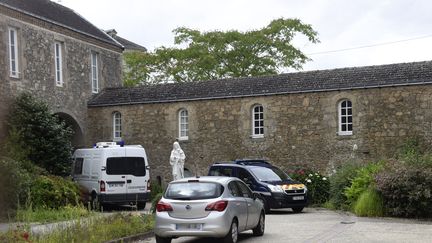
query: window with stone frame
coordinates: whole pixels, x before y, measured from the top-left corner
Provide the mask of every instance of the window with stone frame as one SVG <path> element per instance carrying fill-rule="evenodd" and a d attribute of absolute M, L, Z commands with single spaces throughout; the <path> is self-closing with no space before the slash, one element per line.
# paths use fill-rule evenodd
<path fill-rule="evenodd" d="M 91 55 L 91 79 L 92 89 L 92 93 L 98 93 L 99 91 L 99 87 L 98 62 L 98 54 L 94 52 L 92 52 Z"/>
<path fill-rule="evenodd" d="M 122 137 L 122 116 L 120 112 L 114 112 L 113 115 L 113 141 L 120 141 Z"/>
<path fill-rule="evenodd" d="M 264 137 L 264 110 L 262 105 L 255 105 L 252 109 L 252 137 L 255 138 L 259 138 Z"/>
<path fill-rule="evenodd" d="M 339 102 L 339 109 L 338 107 L 339 113 L 339 129 L 338 134 L 341 135 L 352 135 L 353 133 L 353 122 L 352 107 L 352 103 L 350 100 L 346 99 Z"/>
<path fill-rule="evenodd" d="M 61 87 L 63 86 L 63 72 L 62 67 L 63 69 L 62 56 L 62 43 L 58 42 L 56 42 L 54 43 L 55 65 L 55 76 L 56 86 Z"/>
<path fill-rule="evenodd" d="M 185 109 L 181 109 L 178 114 L 178 122 L 179 130 L 178 128 L 179 134 L 179 140 L 188 140 L 189 127 L 188 118 L 188 111 Z"/>
<path fill-rule="evenodd" d="M 8 29 L 9 37 L 9 43 L 8 47 L 9 51 L 9 59 L 10 73 L 10 77 L 18 78 L 19 77 L 19 73 L 18 54 L 18 47 L 17 34 L 17 30 L 14 28 L 10 28 Z"/>

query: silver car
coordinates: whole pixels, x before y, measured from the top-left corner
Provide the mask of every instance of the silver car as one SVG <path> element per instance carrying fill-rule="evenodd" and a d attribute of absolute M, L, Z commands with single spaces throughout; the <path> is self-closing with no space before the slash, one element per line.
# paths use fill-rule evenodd
<path fill-rule="evenodd" d="M 238 233 L 244 231 L 253 229 L 253 235 L 260 236 L 264 235 L 265 221 L 265 215 L 262 200 L 248 188 L 246 184 L 237 178 L 231 177 L 205 176 L 207 177 L 195 177 L 182 179 L 170 182 L 163 196 L 156 206 L 156 222 L 154 231 L 157 243 L 170 243 L 172 238 L 184 236 L 216 237 L 223 238 L 224 242 L 235 243 L 238 238 Z"/>

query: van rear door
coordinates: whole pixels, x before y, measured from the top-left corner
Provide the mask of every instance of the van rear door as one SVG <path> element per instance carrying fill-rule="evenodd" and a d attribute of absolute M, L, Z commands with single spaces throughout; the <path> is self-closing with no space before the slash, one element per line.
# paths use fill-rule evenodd
<path fill-rule="evenodd" d="M 130 200 L 135 201 L 142 201 L 147 198 L 142 198 L 144 194 L 142 193 L 147 193 L 148 188 L 147 187 L 147 182 L 149 178 L 147 167 L 147 163 L 145 154 L 144 149 L 140 148 L 140 149 L 131 148 L 126 150 L 125 165 L 129 170 L 126 176 L 126 189 Z"/>
<path fill-rule="evenodd" d="M 126 187 L 126 179 L 125 170 L 126 168 L 124 162 L 124 157 L 108 157 L 106 161 L 106 194 L 116 194 L 116 196 L 111 198 L 115 201 L 125 201 L 126 199 L 127 188 Z"/>

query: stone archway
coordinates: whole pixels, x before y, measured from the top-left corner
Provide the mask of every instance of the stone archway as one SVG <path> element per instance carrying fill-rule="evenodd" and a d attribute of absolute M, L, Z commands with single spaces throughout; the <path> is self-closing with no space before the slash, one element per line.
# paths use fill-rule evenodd
<path fill-rule="evenodd" d="M 57 112 L 56 115 L 68 125 L 72 128 L 73 132 L 72 140 L 71 140 L 73 148 L 79 148 L 84 146 L 84 136 L 81 128 L 77 121 L 70 115 L 66 113 L 62 112 Z"/>

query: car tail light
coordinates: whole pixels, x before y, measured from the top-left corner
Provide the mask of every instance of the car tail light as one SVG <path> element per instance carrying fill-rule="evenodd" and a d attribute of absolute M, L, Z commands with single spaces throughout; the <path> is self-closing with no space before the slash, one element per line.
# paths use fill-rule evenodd
<path fill-rule="evenodd" d="M 100 192 L 105 192 L 106 186 L 105 187 L 105 182 L 101 180 L 100 183 Z"/>
<path fill-rule="evenodd" d="M 168 211 L 173 211 L 173 210 L 172 206 L 168 203 L 162 202 L 160 200 L 156 206 L 157 213 L 158 212 L 163 212 L 165 211 L 170 212 Z"/>
<path fill-rule="evenodd" d="M 217 211 L 221 212 L 225 210 L 228 204 L 228 201 L 226 200 L 221 200 L 207 205 L 205 209 L 205 211 Z"/>
<path fill-rule="evenodd" d="M 149 181 L 147 181 L 147 191 L 150 192 L 151 192 L 151 182 Z"/>

